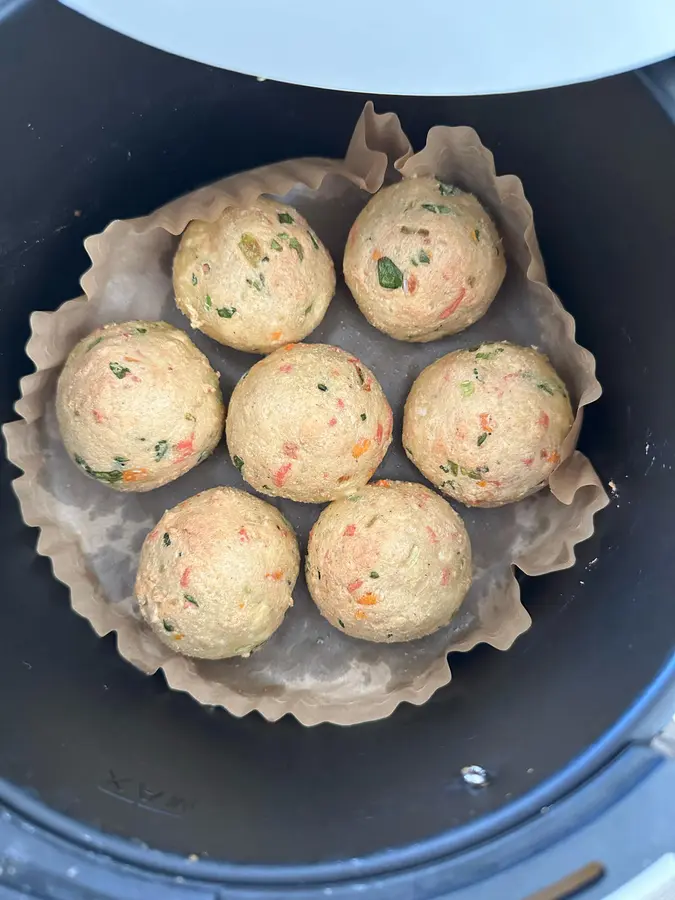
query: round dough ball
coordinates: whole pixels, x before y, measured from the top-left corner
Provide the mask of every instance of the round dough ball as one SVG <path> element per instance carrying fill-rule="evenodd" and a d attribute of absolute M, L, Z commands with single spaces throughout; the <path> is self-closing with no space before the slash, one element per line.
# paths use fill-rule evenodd
<path fill-rule="evenodd" d="M 352 496 L 333 503 L 324 510 L 310 533 L 306 563 L 306 576 L 310 592 L 319 609 L 332 625 L 353 637 L 379 642 L 407 641 L 425 636 L 448 624 L 462 602 L 471 584 L 471 546 L 463 522 L 448 503 L 423 485 L 403 482 L 380 481 L 365 487 Z"/>
<path fill-rule="evenodd" d="M 232 395 L 226 425 L 227 444 L 233 461 L 247 482 L 260 492 L 304 502 L 326 502 L 348 494 L 367 482 L 380 464 L 391 442 L 392 412 L 382 389 L 370 371 L 356 358 L 337 347 L 320 344 L 294 344 L 274 353 L 253 366 L 237 385 Z"/>
<path fill-rule="evenodd" d="M 189 318 L 191 325 L 223 344 L 243 351 L 268 353 L 290 341 L 300 340 L 312 332 L 322 320 L 335 291 L 335 271 L 330 255 L 303 217 L 292 207 L 277 201 L 260 198 L 249 208 L 228 207 L 214 223 L 197 220 L 190 223 L 184 233 L 174 260 L 173 283 L 178 307 Z"/>
<path fill-rule="evenodd" d="M 299 552 L 293 529 L 277 509 L 262 500 L 237 489 L 217 487 L 196 495 L 166 512 L 143 544 L 135 591 L 143 617 L 161 641 L 175 651 L 190 656 L 211 659 L 247 656 L 270 637 L 282 623 L 287 609 L 293 605 L 292 594 L 299 570 Z"/>
<path fill-rule="evenodd" d="M 344 254 L 344 278 L 361 310 L 370 323 L 393 338 L 415 342 L 426 342 L 459 332 L 474 323 L 486 313 L 504 279 L 506 265 L 499 235 L 493 221 L 475 196 L 429 176 L 404 180 L 381 190 L 369 201 L 352 226 Z"/>
<path fill-rule="evenodd" d="M 574 418 L 567 390 L 545 356 L 534 349 L 503 343 L 484 343 L 476 348 L 451 352 L 423 370 L 414 383 L 405 405 L 403 432 L 404 449 L 411 460 L 424 475 L 444 493 L 470 506 L 498 506 L 519 500 L 545 487 L 550 475 L 560 462 L 562 445 L 572 426 Z"/>
<path fill-rule="evenodd" d="M 56 410 L 62 438 L 68 453 L 87 475 L 119 491 L 147 491 L 161 486 L 179 477 L 199 463 L 213 451 L 222 436 L 225 413 L 218 375 L 185 333 L 164 322 L 132 321 L 98 328 L 77 344 L 70 354 L 59 378 L 56 399 Z"/>

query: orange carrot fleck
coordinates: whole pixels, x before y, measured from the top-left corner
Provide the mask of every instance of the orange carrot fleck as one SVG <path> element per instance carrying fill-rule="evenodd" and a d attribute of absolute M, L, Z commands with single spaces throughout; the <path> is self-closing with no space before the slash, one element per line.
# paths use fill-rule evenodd
<path fill-rule="evenodd" d="M 276 570 L 270 573 L 266 573 L 265 577 L 270 580 L 276 581 L 280 581 L 283 577 L 283 570 Z"/>
<path fill-rule="evenodd" d="M 283 446 L 283 451 L 285 455 L 293 459 L 298 459 L 298 445 L 294 443 L 290 442 L 286 442 Z"/>
<path fill-rule="evenodd" d="M 371 382 L 369 379 L 363 386 L 363 390 L 367 392 L 371 392 Z"/>
<path fill-rule="evenodd" d="M 487 487 L 488 483 L 487 481 L 481 480 L 479 481 L 477 481 L 477 486 L 483 488 Z"/>
<path fill-rule="evenodd" d="M 348 524 L 343 532 L 344 536 L 352 536 L 356 533 L 356 528 L 355 524 Z"/>
<path fill-rule="evenodd" d="M 349 475 L 342 475 L 337 479 L 338 483 L 343 483 L 349 480 L 352 477 Z"/>
<path fill-rule="evenodd" d="M 338 420 L 337 419 L 336 417 L 332 417 L 329 421 L 328 424 L 331 428 L 332 427 L 336 425 Z"/>
<path fill-rule="evenodd" d="M 372 252 L 371 256 L 372 260 L 376 262 L 380 259 L 381 259 L 383 255 L 378 249 L 374 249 Z"/>
<path fill-rule="evenodd" d="M 292 467 L 292 463 L 289 462 L 283 465 L 278 469 L 274 475 L 274 480 L 276 487 L 282 487 Z"/>
<path fill-rule="evenodd" d="M 439 318 L 443 320 L 447 318 L 456 311 L 459 306 L 464 298 L 466 293 L 466 289 L 462 288 L 457 298 L 445 309 L 441 313 Z"/>
<path fill-rule="evenodd" d="M 134 468 L 123 471 L 122 480 L 125 483 L 141 481 L 145 480 L 149 474 L 147 468 Z"/>
<path fill-rule="evenodd" d="M 245 608 L 245 604 L 244 602 L 240 602 L 239 605 L 239 609 L 243 609 Z"/>
<path fill-rule="evenodd" d="M 175 641 L 179 641 L 183 639 L 184 635 L 182 633 L 178 633 L 174 635 L 173 638 Z"/>
<path fill-rule="evenodd" d="M 356 619 L 361 620 L 365 620 L 367 619 L 367 615 L 365 611 L 361 609 L 357 609 L 354 614 Z"/>
<path fill-rule="evenodd" d="M 404 284 L 404 292 L 409 295 L 414 294 L 418 285 L 418 281 L 414 273 L 412 273 L 405 279 Z"/>
<path fill-rule="evenodd" d="M 538 424 L 544 428 L 548 429 L 550 423 L 550 419 L 547 413 L 542 410 L 539 415 Z"/>
<path fill-rule="evenodd" d="M 357 579 L 347 586 L 347 590 L 351 593 L 353 593 L 360 588 L 363 584 L 363 580 Z"/>
<path fill-rule="evenodd" d="M 376 486 L 384 487 L 388 488 L 391 487 L 392 483 L 390 480 L 383 479 L 373 483 Z"/>
<path fill-rule="evenodd" d="M 554 450 L 550 451 L 545 449 L 541 451 L 541 458 L 555 465 L 560 462 L 560 454 Z"/>
<path fill-rule="evenodd" d="M 278 340 L 281 338 L 282 332 L 280 331 L 275 331 L 270 334 L 270 339 L 274 341 Z"/>
<path fill-rule="evenodd" d="M 357 604 L 364 606 L 372 606 L 378 604 L 378 598 L 373 592 L 369 592 L 356 599 Z"/>
<path fill-rule="evenodd" d="M 438 542 L 438 537 L 436 533 L 430 526 L 426 526 L 426 529 L 429 535 L 431 543 L 433 544 L 437 544 Z"/>
<path fill-rule="evenodd" d="M 294 348 L 296 344 L 292 343 L 288 343 L 290 344 L 285 345 L 283 349 L 287 351 L 288 351 Z"/>
<path fill-rule="evenodd" d="M 180 586 L 184 588 L 189 586 L 189 583 L 191 571 L 191 566 L 187 566 L 183 572 L 180 581 Z"/>
<path fill-rule="evenodd" d="M 124 360 L 130 362 L 136 363 L 140 363 L 141 361 L 142 360 L 133 357 L 127 356 L 123 356 Z"/>
<path fill-rule="evenodd" d="M 481 413 L 479 417 L 480 421 L 480 425 L 483 432 L 492 433 L 493 430 L 490 424 L 491 416 L 487 413 Z"/>
<path fill-rule="evenodd" d="M 352 448 L 352 455 L 356 460 L 363 455 L 370 447 L 372 443 L 370 439 L 364 438 L 358 441 Z"/>

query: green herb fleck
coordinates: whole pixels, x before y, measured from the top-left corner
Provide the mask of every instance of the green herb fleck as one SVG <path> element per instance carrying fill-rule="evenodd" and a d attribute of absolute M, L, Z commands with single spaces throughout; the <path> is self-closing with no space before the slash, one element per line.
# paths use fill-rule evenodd
<path fill-rule="evenodd" d="M 453 210 L 449 207 L 441 204 L 436 204 L 426 203 L 421 205 L 421 207 L 426 210 L 435 214 L 450 215 L 454 214 Z"/>
<path fill-rule="evenodd" d="M 142 335 L 142 334 L 146 334 L 148 329 L 147 328 L 139 327 L 135 327 L 134 329 L 135 333 Z"/>
<path fill-rule="evenodd" d="M 231 319 L 236 312 L 236 308 L 221 307 L 216 310 L 219 317 L 227 319 Z"/>
<path fill-rule="evenodd" d="M 207 309 L 211 309 L 212 307 L 212 298 L 207 294 L 205 298 L 205 305 Z"/>
<path fill-rule="evenodd" d="M 169 445 L 167 440 L 162 440 L 155 444 L 154 448 L 155 454 L 155 460 L 159 461 L 164 458 L 168 450 Z"/>
<path fill-rule="evenodd" d="M 184 417 L 186 420 L 195 422 L 196 418 L 192 413 L 188 412 L 187 414 L 186 412 Z"/>
<path fill-rule="evenodd" d="M 320 383 L 316 385 L 320 391 L 324 392 L 328 391 L 328 388 L 325 384 L 321 383 Z"/>
<path fill-rule="evenodd" d="M 370 577 L 374 579 L 380 578 L 379 577 L 379 573 L 375 571 L 371 571 L 370 573 Z"/>
<path fill-rule="evenodd" d="M 453 185 L 449 185 L 445 183 L 439 181 L 438 184 L 440 195 L 445 196 L 456 195 L 461 193 L 460 189 Z"/>
<path fill-rule="evenodd" d="M 538 382 L 536 385 L 537 388 L 552 396 L 555 394 L 555 389 L 549 384 L 545 382 Z"/>
<path fill-rule="evenodd" d="M 126 465 L 129 461 L 129 459 L 125 457 L 121 456 L 115 456 L 113 460 L 122 466 Z"/>
<path fill-rule="evenodd" d="M 259 263 L 262 255 L 262 251 L 259 242 L 252 233 L 242 233 L 238 246 L 240 250 L 250 265 L 255 266 Z"/>
<path fill-rule="evenodd" d="M 339 617 L 338 620 L 337 620 L 340 627 L 344 629 L 345 627 L 344 623 Z"/>
<path fill-rule="evenodd" d="M 274 238 L 271 242 L 271 248 L 276 251 L 282 251 L 282 245 L 275 239 Z"/>
<path fill-rule="evenodd" d="M 312 311 L 313 307 L 313 303 L 311 303 L 305 308 L 304 315 L 306 316 Z"/>
<path fill-rule="evenodd" d="M 289 241 L 290 248 L 296 251 L 299 257 L 299 260 L 302 262 L 304 258 L 304 251 L 302 246 L 296 237 L 291 237 Z"/>
<path fill-rule="evenodd" d="M 238 471 L 241 473 L 244 465 L 244 460 L 238 456 L 234 455 L 236 456 L 233 456 L 233 462 Z"/>
<path fill-rule="evenodd" d="M 278 221 L 283 224 L 294 224 L 294 220 L 291 215 L 287 212 L 278 213 Z"/>
<path fill-rule="evenodd" d="M 447 473 L 451 473 L 456 476 L 459 474 L 460 468 L 457 463 L 451 460 L 448 460 L 446 465 L 440 465 L 441 470 Z"/>
<path fill-rule="evenodd" d="M 281 238 L 283 240 L 288 240 L 290 236 L 287 232 L 279 232 L 281 233 L 277 233 L 277 237 Z"/>
<path fill-rule="evenodd" d="M 488 432 L 484 432 L 478 437 L 477 442 L 477 446 L 480 447 L 486 440 L 488 436 Z"/>
<path fill-rule="evenodd" d="M 99 336 L 90 343 L 87 347 L 85 352 L 88 352 L 94 347 L 98 344 L 104 340 L 103 336 Z"/>
<path fill-rule="evenodd" d="M 480 241 L 480 230 L 477 228 L 475 228 L 472 233 L 473 236 L 475 241 L 478 242 Z"/>
<path fill-rule="evenodd" d="M 310 231 L 308 231 L 308 234 L 315 250 L 319 250 L 319 245 L 317 240 L 314 234 Z"/>
<path fill-rule="evenodd" d="M 362 421 L 366 421 L 367 417 L 366 413 L 362 413 L 361 412 L 360 417 Z"/>
<path fill-rule="evenodd" d="M 403 276 L 401 271 L 389 257 L 382 257 L 377 261 L 379 283 L 382 288 L 390 290 L 401 288 L 403 284 Z"/>
<path fill-rule="evenodd" d="M 163 543 L 165 547 L 167 547 L 171 545 L 171 541 L 170 536 L 166 531 L 163 535 Z"/>
<path fill-rule="evenodd" d="M 413 266 L 417 267 L 419 264 L 417 260 L 413 257 L 411 257 L 411 260 L 410 260 Z"/>
<path fill-rule="evenodd" d="M 121 365 L 117 362 L 112 362 L 108 365 L 113 374 L 120 380 L 124 378 L 130 371 L 130 369 Z"/>
<path fill-rule="evenodd" d="M 471 396 L 474 392 L 474 385 L 472 381 L 464 381 L 459 384 L 461 390 L 462 396 L 466 397 Z"/>
<path fill-rule="evenodd" d="M 476 359 L 489 360 L 493 359 L 499 354 L 504 352 L 504 348 L 498 347 L 493 350 L 484 352 L 480 352 L 476 353 Z"/>
<path fill-rule="evenodd" d="M 195 286 L 198 284 L 198 280 L 196 274 L 194 273 L 192 273 L 192 285 Z"/>
<path fill-rule="evenodd" d="M 347 499 L 352 502 L 356 502 L 360 500 L 361 500 L 361 495 L 355 494 L 348 496 Z"/>
<path fill-rule="evenodd" d="M 419 260 L 420 264 L 429 264 L 430 262 L 430 258 L 423 248 L 419 254 Z"/>
<path fill-rule="evenodd" d="M 184 600 L 191 605 L 195 607 L 199 607 L 199 605 L 192 595 L 185 593 L 184 596 Z"/>
<path fill-rule="evenodd" d="M 168 620 L 164 619 L 163 622 L 163 626 L 165 631 L 170 633 L 175 631 L 175 626 L 171 624 Z"/>
<path fill-rule="evenodd" d="M 246 278 L 246 283 L 252 287 L 259 292 L 261 292 L 265 284 L 264 274 L 260 271 L 258 279 Z"/>

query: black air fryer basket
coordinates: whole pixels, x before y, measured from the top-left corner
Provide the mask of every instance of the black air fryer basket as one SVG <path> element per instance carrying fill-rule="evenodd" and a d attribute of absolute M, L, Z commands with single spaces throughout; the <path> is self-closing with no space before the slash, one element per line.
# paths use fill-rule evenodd
<path fill-rule="evenodd" d="M 66 590 L 35 550 L 37 533 L 23 524 L 10 484 L 18 470 L 1 461 L 2 648 L 0 658 L 0 898 L 295 898 L 371 896 L 388 900 L 518 900 L 559 881 L 557 897 L 571 884 L 590 884 L 582 897 L 600 898 L 675 845 L 675 777 L 667 757 L 669 734 L 652 741 L 675 711 L 673 508 L 675 504 L 675 133 L 672 65 L 666 62 L 652 70 L 549 91 L 464 99 L 374 98 L 380 110 L 394 110 L 417 147 L 432 124 L 471 124 L 494 152 L 498 171 L 519 173 L 533 208 L 550 283 L 577 321 L 579 342 L 594 352 L 605 395 L 587 411 L 580 447 L 617 491 L 590 540 L 578 546 L 575 568 L 522 582 L 522 598 L 535 623 L 507 654 L 485 647 L 453 658 L 453 682 L 420 708 L 405 705 L 387 720 L 348 728 L 325 725 L 307 729 L 288 717 L 273 725 L 254 714 L 240 720 L 168 690 L 162 676 L 147 677 L 117 656 L 113 634 L 101 640 L 71 609 Z M 225 175 L 290 157 L 341 157 L 364 97 L 265 82 L 185 61 L 130 41 L 46 0 L 0 6 L 0 421 L 11 421 L 20 377 L 32 370 L 24 351 L 32 309 L 52 309 L 79 293 L 78 279 L 89 263 L 81 242 L 113 219 L 142 215 L 174 197 Z M 470 786 L 460 773 L 469 765 L 485 769 L 484 786 Z"/>

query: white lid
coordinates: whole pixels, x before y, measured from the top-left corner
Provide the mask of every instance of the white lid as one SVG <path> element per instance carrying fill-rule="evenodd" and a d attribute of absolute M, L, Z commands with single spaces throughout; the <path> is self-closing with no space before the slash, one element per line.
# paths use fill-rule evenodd
<path fill-rule="evenodd" d="M 99 22 L 136 39 L 175 54 L 231 70 L 282 81 L 350 91 L 414 95 L 472 95 L 527 90 L 588 80 L 636 68 L 675 55 L 675 0 L 480 0 L 476 2 L 453 0 L 343 0 L 167 0 L 62 0 L 65 4 Z"/>

